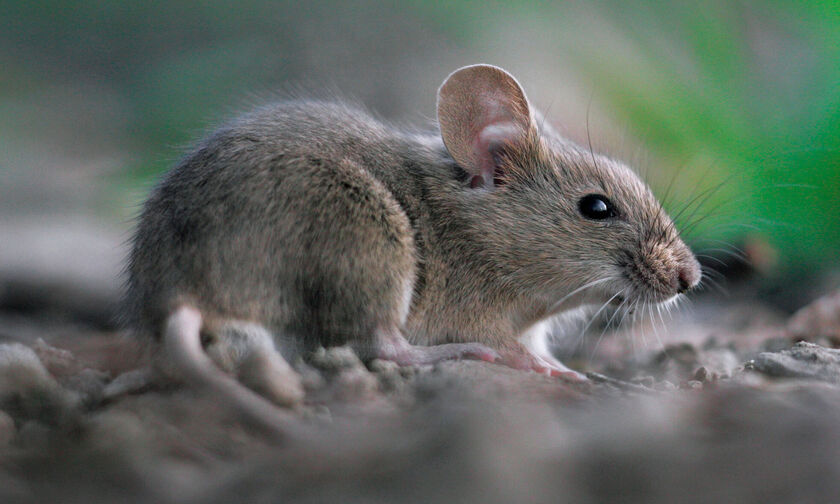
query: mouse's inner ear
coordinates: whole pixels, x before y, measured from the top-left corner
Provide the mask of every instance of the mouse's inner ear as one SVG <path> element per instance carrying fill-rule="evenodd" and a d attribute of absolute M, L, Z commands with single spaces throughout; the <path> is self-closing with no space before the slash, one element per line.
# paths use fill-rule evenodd
<path fill-rule="evenodd" d="M 471 185 L 490 187 L 499 179 L 498 153 L 505 148 L 513 148 L 526 142 L 534 130 L 534 122 L 528 101 L 523 90 L 514 77 L 501 68 L 489 65 L 475 65 L 462 68 L 452 73 L 438 89 L 437 114 L 443 141 L 448 151 L 455 161 L 471 175 Z"/>

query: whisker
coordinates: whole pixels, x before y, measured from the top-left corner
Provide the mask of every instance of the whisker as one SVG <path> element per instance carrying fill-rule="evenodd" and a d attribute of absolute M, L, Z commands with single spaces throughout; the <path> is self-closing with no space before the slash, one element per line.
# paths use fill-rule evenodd
<path fill-rule="evenodd" d="M 659 344 L 659 348 L 665 349 L 665 345 L 662 340 L 659 333 L 659 329 L 657 325 L 656 315 L 654 313 L 654 307 L 660 316 L 660 320 L 662 324 L 662 329 L 665 329 L 664 319 L 661 318 L 660 305 L 658 304 L 654 305 L 649 303 L 649 313 L 651 321 L 651 325 L 653 330 L 653 335 L 656 339 Z"/>
<path fill-rule="evenodd" d="M 663 198 L 661 200 L 660 209 L 664 209 L 665 207 L 669 206 L 671 202 L 669 198 L 674 195 L 670 193 L 674 187 L 675 183 L 683 169 L 689 164 L 689 159 L 687 159 L 681 163 L 674 172 L 664 194 Z"/>
<path fill-rule="evenodd" d="M 548 310 L 549 313 L 553 313 L 560 305 L 572 296 L 586 289 L 605 282 L 612 280 L 611 276 L 590 282 L 581 287 L 576 289 L 562 298 L 551 306 Z"/>
<path fill-rule="evenodd" d="M 604 327 L 595 344 L 591 352 L 589 359 L 589 366 L 591 366 L 594 357 L 598 347 L 607 330 L 617 314 L 621 311 L 622 306 L 628 301 L 624 298 L 608 320 Z M 624 293 L 624 290 L 620 291 Z"/>
<path fill-rule="evenodd" d="M 716 257 L 711 255 L 705 254 L 696 253 L 695 256 L 699 259 L 706 259 L 714 261 L 721 265 L 721 266 L 726 267 L 728 266 L 727 263 Z"/>
<path fill-rule="evenodd" d="M 649 349 L 649 344 L 646 335 L 646 331 L 642 331 L 640 327 L 639 332 L 645 350 Z M 644 315 L 644 314 L 648 313 L 650 309 L 649 305 L 646 301 L 642 303 L 639 316 L 640 320 Z M 650 317 L 650 321 L 652 322 L 652 317 Z"/>
<path fill-rule="evenodd" d="M 697 287 L 704 288 L 704 284 L 710 284 L 714 288 L 721 294 L 727 297 L 729 296 L 729 292 L 718 282 L 714 279 L 709 276 L 706 272 L 701 272 L 701 284 Z"/>
<path fill-rule="evenodd" d="M 701 250 L 704 252 L 717 252 L 725 255 L 731 257 L 738 259 L 748 264 L 749 260 L 745 254 L 739 251 L 735 251 L 723 248 L 706 248 Z M 714 256 L 704 255 L 704 257 L 711 258 Z M 700 255 L 697 256 L 700 257 Z"/>
<path fill-rule="evenodd" d="M 730 183 L 731 179 L 735 177 L 735 173 L 725 178 L 725 180 L 720 183 L 705 189 L 693 197 L 686 203 L 683 206 L 672 218 L 673 221 L 677 222 L 687 210 L 691 208 L 699 199 L 698 208 L 702 206 L 706 200 Z"/>
<path fill-rule="evenodd" d="M 623 290 L 615 294 L 606 301 L 601 306 L 590 318 L 587 324 L 586 324 L 581 332 L 581 335 L 584 335 L 594 321 L 601 312 L 608 306 L 610 302 L 624 292 Z"/>
<path fill-rule="evenodd" d="M 705 272 L 709 276 L 717 280 L 724 281 L 727 279 L 725 275 L 719 271 L 709 266 L 705 266 Z"/>
<path fill-rule="evenodd" d="M 590 129 L 590 111 L 592 102 L 594 95 L 594 88 L 588 102 L 586 112 L 586 129 L 588 146 L 593 166 L 597 167 L 591 140 Z"/>
<path fill-rule="evenodd" d="M 623 325 L 624 321 L 628 315 L 630 315 L 636 307 L 639 301 L 635 300 L 629 304 L 627 308 L 622 315 L 621 319 L 619 320 L 618 325 L 619 326 Z M 635 358 L 636 353 L 635 334 L 631 327 L 630 336 L 630 341 L 633 353 Z M 631 324 L 632 326 L 633 317 L 636 315 L 631 315 Z"/>

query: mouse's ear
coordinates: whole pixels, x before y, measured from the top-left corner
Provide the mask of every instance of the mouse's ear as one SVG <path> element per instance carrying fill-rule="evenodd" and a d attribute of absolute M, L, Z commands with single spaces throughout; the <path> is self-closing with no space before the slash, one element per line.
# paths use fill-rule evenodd
<path fill-rule="evenodd" d="M 513 76 L 497 66 L 481 64 L 461 68 L 449 75 L 438 90 L 437 111 L 443 142 L 455 161 L 472 176 L 471 185 L 491 187 L 497 175 L 496 156 L 499 149 L 526 141 L 534 126 L 530 106 L 522 88 Z"/>

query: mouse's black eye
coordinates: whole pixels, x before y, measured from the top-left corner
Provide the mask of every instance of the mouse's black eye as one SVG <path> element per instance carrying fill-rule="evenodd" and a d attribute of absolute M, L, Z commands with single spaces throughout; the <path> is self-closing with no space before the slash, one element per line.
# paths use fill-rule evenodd
<path fill-rule="evenodd" d="M 579 209 L 582 215 L 590 219 L 599 220 L 615 217 L 617 213 L 614 206 L 609 199 L 602 195 L 593 194 L 582 197 L 579 203 Z"/>

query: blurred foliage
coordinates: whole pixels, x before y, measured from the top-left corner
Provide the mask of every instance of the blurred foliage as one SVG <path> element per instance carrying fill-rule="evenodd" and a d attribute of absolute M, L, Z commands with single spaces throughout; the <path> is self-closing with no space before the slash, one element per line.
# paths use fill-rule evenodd
<path fill-rule="evenodd" d="M 707 166 L 688 166 L 682 170 L 697 169 L 701 175 L 689 178 L 697 182 L 700 210 L 681 214 L 690 221 L 707 216 L 706 222 L 688 223 L 693 236 L 734 241 L 751 229 L 768 237 L 786 260 L 806 268 L 815 262 L 836 261 L 840 247 L 840 86 L 840 13 L 837 3 L 777 2 L 709 2 L 698 5 L 656 2 L 636 3 L 610 2 L 602 11 L 636 43 L 637 59 L 616 59 L 602 47 L 587 54 L 580 65 L 604 87 L 606 96 L 645 136 L 645 146 L 674 159 L 702 156 Z"/>
<path fill-rule="evenodd" d="M 413 0 L 387 6 L 371 2 L 179 2 L 55 1 L 27 2 L 0 0 L 0 115 L 0 121 L 14 121 L 12 102 L 36 89 L 71 82 L 92 81 L 118 94 L 127 111 L 126 130 L 115 134 L 120 146 L 131 153 L 131 159 L 113 182 L 115 187 L 138 187 L 171 165 L 177 149 L 242 101 L 242 93 L 272 89 L 319 69 L 316 80 L 328 71 L 310 63 L 329 51 L 327 62 L 370 60 L 367 67 L 374 68 L 380 57 L 372 48 L 390 45 L 407 31 L 402 67 L 410 67 L 416 57 L 409 51 L 416 33 L 429 33 L 418 43 L 429 51 L 455 46 L 483 61 L 496 61 L 489 41 L 509 28 L 542 30 L 540 51 L 560 56 L 591 86 L 593 96 L 640 138 L 660 169 L 650 169 L 648 177 L 696 244 L 705 241 L 709 249 L 742 243 L 749 234 L 766 238 L 788 264 L 804 269 L 836 260 L 840 244 L 840 10 L 835 2 L 751 1 L 673 2 L 602 0 L 588 3 L 473 1 L 428 2 Z M 400 82 L 379 84 L 375 70 L 368 70 L 373 95 L 387 101 L 384 89 Z M 361 25 L 348 31 L 345 24 Z"/>

